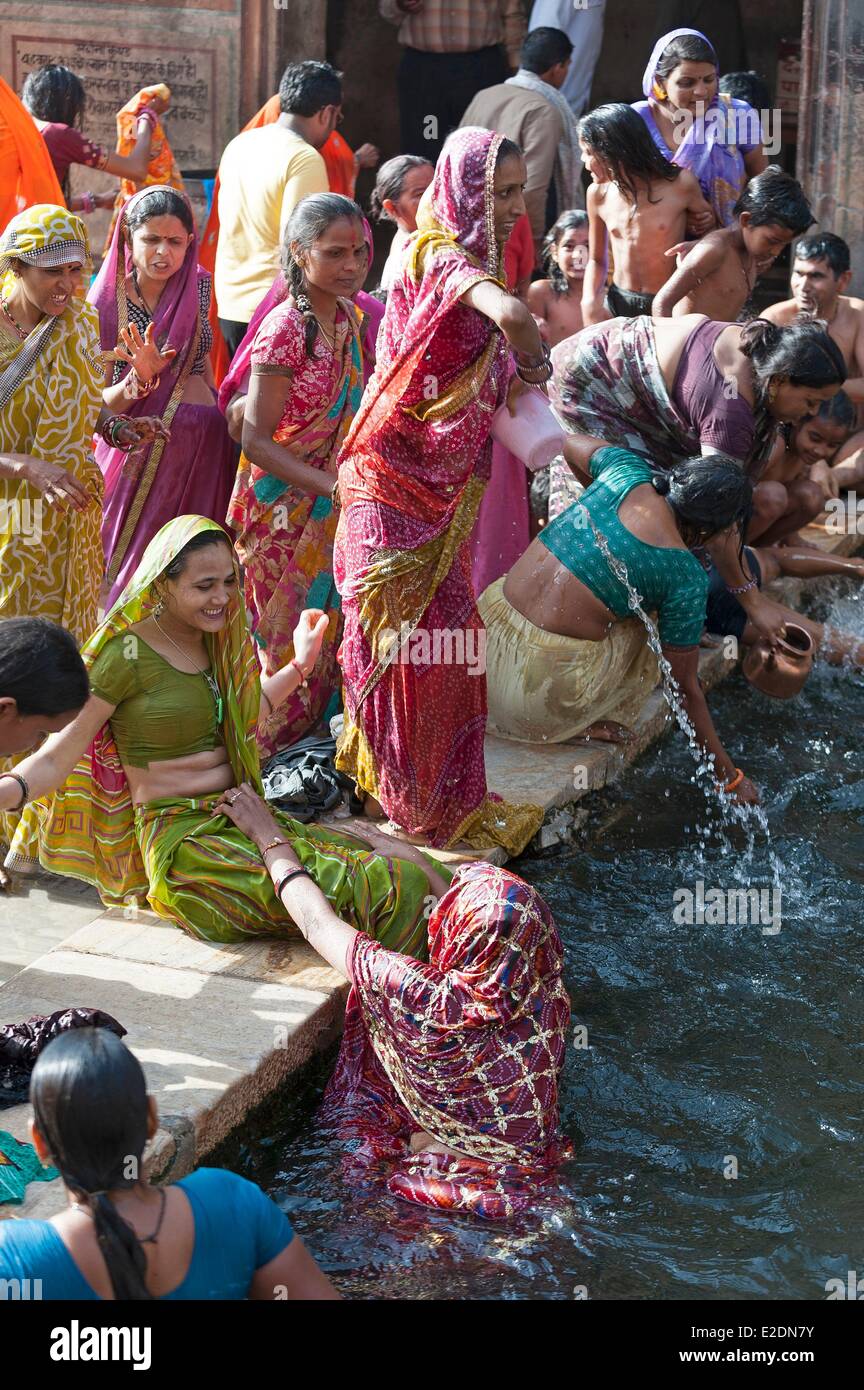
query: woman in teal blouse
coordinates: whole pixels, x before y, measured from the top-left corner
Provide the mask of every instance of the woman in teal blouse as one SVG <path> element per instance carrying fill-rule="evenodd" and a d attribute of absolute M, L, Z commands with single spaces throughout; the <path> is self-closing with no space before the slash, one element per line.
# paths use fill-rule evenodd
<path fill-rule="evenodd" d="M 721 454 L 685 460 L 668 472 L 654 472 L 643 457 L 627 450 L 606 447 L 601 439 L 567 440 L 567 452 L 582 451 L 575 465 L 590 466 L 591 484 L 580 499 L 543 529 L 509 573 L 486 590 L 478 605 L 487 629 L 486 665 L 490 731 L 515 740 L 561 742 L 578 737 L 621 742 L 658 680 L 657 662 L 648 645 L 644 625 L 631 612 L 627 587 L 611 568 L 598 543 L 597 534 L 604 536 L 613 560 L 622 562 L 646 612 L 653 615 L 664 652 L 701 745 L 713 756 L 716 779 L 740 801 L 758 802 L 758 791 L 732 764 L 716 733 L 698 679 L 698 649 L 705 621 L 708 578 L 692 549 L 736 529 L 745 532 L 752 501 L 752 485 L 737 462 Z"/>

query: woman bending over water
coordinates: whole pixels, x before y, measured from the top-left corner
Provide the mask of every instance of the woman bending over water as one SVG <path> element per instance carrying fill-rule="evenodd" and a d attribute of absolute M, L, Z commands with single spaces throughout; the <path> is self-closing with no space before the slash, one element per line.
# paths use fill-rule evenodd
<path fill-rule="evenodd" d="M 225 531 L 206 518 L 178 517 L 155 537 L 123 596 L 83 650 L 93 693 L 76 720 L 0 779 L 0 809 L 10 809 L 54 793 L 40 837 L 40 860 L 46 868 L 93 882 L 108 905 L 145 899 L 156 913 L 206 940 L 231 941 L 264 934 L 287 936 L 292 927 L 252 846 L 216 809 L 222 792 L 244 778 L 260 788 L 256 728 L 310 673 L 323 639 L 324 614 L 304 614 L 295 632 L 296 657 L 281 670 L 261 678 L 238 592 L 239 572 Z M 431 888 L 438 892 L 445 879 L 425 865 L 421 852 L 392 844 L 389 862 L 335 832 L 278 815 L 279 831 L 342 915 L 399 949 L 425 952 L 424 902 Z"/>
<path fill-rule="evenodd" d="M 716 734 L 698 678 L 699 643 L 705 624 L 708 577 L 691 549 L 734 535 L 739 548 L 750 514 L 753 487 L 734 460 L 718 455 L 684 461 L 669 473 L 656 473 L 640 455 L 604 446 L 602 440 L 569 440 L 564 444 L 569 461 L 593 481 L 576 504 L 547 525 L 506 578 L 491 586 L 480 599 L 480 611 L 487 628 L 490 729 L 506 737 L 531 742 L 568 740 L 577 736 L 619 741 L 628 733 L 619 722 L 632 723 L 657 681 L 657 664 L 641 621 L 630 614 L 628 589 L 612 570 L 596 539 L 603 536 L 614 559 L 623 563 L 647 613 L 656 612 L 660 641 L 700 745 L 713 758 L 716 780 L 740 801 L 759 801 L 755 787 L 735 767 Z"/>

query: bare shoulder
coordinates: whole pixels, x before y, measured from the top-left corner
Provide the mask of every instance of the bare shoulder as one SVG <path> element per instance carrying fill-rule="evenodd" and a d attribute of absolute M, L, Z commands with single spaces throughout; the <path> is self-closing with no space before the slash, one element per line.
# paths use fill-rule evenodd
<path fill-rule="evenodd" d="M 761 312 L 760 317 L 779 325 L 784 326 L 789 324 L 797 318 L 799 311 L 796 301 L 792 299 L 769 306 Z"/>
<path fill-rule="evenodd" d="M 548 278 L 530 283 L 527 293 L 527 303 L 532 312 L 544 314 L 548 303 L 551 287 L 551 283 Z"/>
<path fill-rule="evenodd" d="M 840 296 L 841 303 L 845 304 L 849 310 L 857 316 L 864 314 L 864 299 L 848 296 Z"/>

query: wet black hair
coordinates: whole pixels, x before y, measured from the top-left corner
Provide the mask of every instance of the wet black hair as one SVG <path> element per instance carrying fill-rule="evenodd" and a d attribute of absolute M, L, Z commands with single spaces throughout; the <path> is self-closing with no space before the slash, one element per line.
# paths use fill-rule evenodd
<path fill-rule="evenodd" d="M 579 121 L 578 129 L 581 140 L 607 167 L 615 184 L 635 207 L 641 181 L 647 184 L 653 179 L 663 179 L 672 182 L 680 176 L 681 169 L 666 159 L 653 140 L 643 119 L 631 106 L 620 102 L 603 104 L 590 112 Z"/>
<path fill-rule="evenodd" d="M 523 152 L 521 147 L 514 141 L 505 137 L 502 141 L 497 151 L 495 165 L 496 170 L 507 159 L 512 157 L 523 158 Z"/>
<path fill-rule="evenodd" d="M 126 224 L 130 235 L 152 218 L 162 216 L 173 216 L 179 219 L 188 233 L 193 233 L 195 229 L 194 219 L 189 205 L 182 195 L 174 190 L 160 188 L 142 194 L 133 209 L 127 215 Z"/>
<path fill-rule="evenodd" d="M 849 246 L 843 239 L 835 234 L 826 232 L 818 232 L 802 238 L 795 246 L 795 259 L 811 261 L 826 260 L 836 278 L 850 270 L 851 263 Z"/>
<path fill-rule="evenodd" d="M 305 273 L 291 251 L 291 243 L 298 243 L 307 252 L 335 221 L 344 218 L 354 219 L 363 224 L 363 211 L 356 202 L 340 194 L 323 193 L 306 196 L 296 207 L 285 228 L 281 256 L 282 268 L 292 296 L 305 321 L 304 338 L 307 358 L 312 356 L 318 331 L 318 324 L 307 293 Z"/>
<path fill-rule="evenodd" d="M 554 251 L 565 233 L 574 229 L 588 230 L 588 213 L 577 208 L 564 211 L 545 235 L 542 248 L 543 261 L 554 293 L 559 295 L 567 292 L 569 287 L 566 277 L 554 258 Z"/>
<path fill-rule="evenodd" d="M 833 385 L 842 386 L 847 376 L 845 359 L 841 350 L 829 335 L 825 324 L 820 321 L 797 322 L 784 326 L 771 323 L 758 317 L 743 326 L 739 342 L 741 350 L 751 363 L 758 392 L 764 401 L 771 380 L 776 377 L 786 377 L 791 385 L 821 389 Z"/>
<path fill-rule="evenodd" d="M 0 697 L 14 698 L 19 715 L 52 717 L 81 709 L 89 697 L 89 680 L 77 646 L 70 633 L 58 625 L 45 619 L 32 617 L 18 617 L 0 621 Z"/>
<path fill-rule="evenodd" d="M 799 182 L 791 175 L 776 165 L 772 165 L 758 175 L 750 179 L 734 207 L 734 214 L 738 216 L 744 212 L 750 213 L 750 223 L 753 227 L 770 224 L 782 226 L 799 236 L 815 221 L 809 203 Z"/>
<path fill-rule="evenodd" d="M 857 417 L 857 409 L 845 391 L 841 389 L 832 397 L 822 402 L 816 417 L 825 421 L 842 427 L 849 433 L 854 429 Z"/>
<path fill-rule="evenodd" d="M 698 544 L 737 523 L 740 531 L 742 548 L 752 511 L 753 487 L 740 462 L 722 453 L 685 459 L 668 471 L 654 473 L 651 481 L 656 491 L 667 499 L 677 519 L 686 528 L 690 545 Z"/>
<path fill-rule="evenodd" d="M 307 60 L 288 65 L 283 72 L 279 87 L 280 113 L 311 117 L 330 104 L 340 106 L 343 98 L 342 74 L 326 61 Z"/>
<path fill-rule="evenodd" d="M 763 78 L 753 70 L 728 73 L 720 77 L 719 91 L 724 94 L 746 102 L 755 110 L 760 112 L 771 108 L 771 99 L 769 89 Z"/>
<path fill-rule="evenodd" d="M 411 170 L 425 166 L 434 168 L 432 161 L 421 156 L 412 154 L 404 154 L 395 157 L 385 162 L 378 171 L 374 188 L 370 196 L 369 207 L 370 214 L 376 221 L 389 220 L 389 214 L 385 212 L 383 205 L 385 200 L 396 201 L 402 194 L 405 179 Z"/>
<path fill-rule="evenodd" d="M 172 581 L 178 579 L 186 569 L 186 562 L 190 554 L 217 544 L 223 544 L 233 553 L 230 539 L 225 532 L 208 529 L 193 536 L 166 567 L 163 573 L 163 577 Z"/>
<path fill-rule="evenodd" d="M 663 51 L 656 68 L 656 77 L 665 81 L 681 63 L 686 61 L 698 63 L 713 64 L 715 68 L 719 67 L 716 53 L 712 45 L 705 39 L 697 35 L 681 35 L 670 42 Z"/>
<path fill-rule="evenodd" d="M 81 79 L 68 67 L 57 64 L 48 64 L 29 73 L 22 88 L 22 101 L 30 114 L 40 120 L 75 126 L 81 118 L 85 103 L 85 90 Z"/>
<path fill-rule="evenodd" d="M 138 1059 L 111 1030 L 103 1028 L 78 1028 L 59 1034 L 38 1056 L 31 1076 L 30 1097 L 36 1127 L 49 1149 L 51 1161 L 77 1199 L 86 1201 L 116 1299 L 144 1301 L 153 1298 L 146 1285 L 146 1255 L 136 1233 L 107 1196 L 108 1191 L 133 1188 L 143 1173 L 141 1162 L 147 1138 L 148 1109 L 145 1077 Z"/>
<path fill-rule="evenodd" d="M 531 30 L 524 41 L 520 54 L 520 67 L 539 76 L 566 60 L 572 55 L 574 45 L 565 31 L 551 26 L 541 26 Z"/>

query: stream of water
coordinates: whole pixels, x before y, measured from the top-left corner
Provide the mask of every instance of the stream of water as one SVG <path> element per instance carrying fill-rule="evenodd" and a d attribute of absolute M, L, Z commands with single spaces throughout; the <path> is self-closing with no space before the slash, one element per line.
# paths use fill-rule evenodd
<path fill-rule="evenodd" d="M 546 895 L 562 934 L 576 1029 L 562 1079 L 561 1119 L 577 1150 L 550 1202 L 505 1227 L 419 1209 L 368 1186 L 359 1190 L 343 1183 L 339 1153 L 317 1130 L 314 1111 L 333 1062 L 328 1056 L 217 1159 L 260 1181 L 289 1213 L 313 1252 L 347 1295 L 354 1298 L 825 1299 L 827 1281 L 864 1271 L 862 1117 L 864 935 L 864 677 L 819 666 L 798 699 L 780 704 L 755 693 L 737 676 L 709 698 L 720 735 L 736 762 L 762 787 L 770 840 L 711 823 L 711 808 L 693 779 L 692 756 L 677 732 L 639 762 L 616 791 L 606 827 L 589 846 L 522 860 L 512 866 Z M 676 922 L 675 894 L 757 883 L 782 892 L 779 932 L 758 925 Z M 844 582 L 827 586 L 834 624 L 864 633 L 864 607 Z"/>

